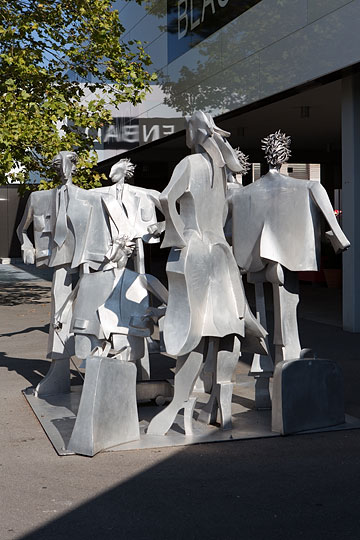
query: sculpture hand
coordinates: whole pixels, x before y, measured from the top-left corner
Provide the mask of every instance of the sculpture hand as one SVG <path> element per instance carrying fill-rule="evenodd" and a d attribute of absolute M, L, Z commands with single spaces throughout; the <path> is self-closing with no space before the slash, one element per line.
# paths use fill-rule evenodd
<path fill-rule="evenodd" d="M 349 248 L 350 244 L 351 243 L 347 241 L 346 243 L 341 242 L 334 234 L 333 231 L 329 231 L 325 233 L 326 238 L 327 237 L 331 244 L 335 252 L 335 253 L 339 253 Z"/>
<path fill-rule="evenodd" d="M 51 320 L 51 324 L 54 330 L 61 330 L 62 326 L 61 317 L 61 310 L 54 314 Z"/>
<path fill-rule="evenodd" d="M 158 237 L 164 232 L 165 228 L 165 222 L 158 222 L 147 227 L 148 233 L 152 235 L 152 236 L 156 238 Z"/>
<path fill-rule="evenodd" d="M 166 311 L 166 305 L 162 305 L 158 307 L 151 307 L 146 310 L 146 314 L 145 317 L 149 317 L 150 318 L 155 322 L 157 322 L 160 318 L 164 316 Z"/>
<path fill-rule="evenodd" d="M 136 243 L 131 241 L 127 241 L 125 246 L 124 251 L 127 257 L 129 257 L 137 252 Z"/>
<path fill-rule="evenodd" d="M 55 319 L 52 325 L 55 331 L 56 330 L 61 330 L 62 326 L 62 323 L 60 321 L 56 320 Z"/>
<path fill-rule="evenodd" d="M 109 261 L 116 263 L 121 262 L 126 266 L 127 259 L 131 256 L 134 251 L 136 246 L 135 243 L 123 237 L 120 237 L 115 239 L 113 243 L 110 247 L 105 257 Z"/>
<path fill-rule="evenodd" d="M 22 254 L 23 262 L 26 264 L 34 264 L 35 262 L 35 251 L 34 247 L 22 247 Z"/>
<path fill-rule="evenodd" d="M 154 235 L 154 236 L 159 234 L 158 231 L 158 229 L 157 224 L 153 224 L 149 226 L 148 225 L 147 229 L 149 233 L 150 234 Z"/>

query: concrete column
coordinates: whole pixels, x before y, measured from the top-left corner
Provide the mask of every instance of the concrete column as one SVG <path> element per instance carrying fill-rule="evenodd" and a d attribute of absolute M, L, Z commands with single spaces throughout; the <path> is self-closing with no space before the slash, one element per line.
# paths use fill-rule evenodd
<path fill-rule="evenodd" d="M 343 329 L 352 332 L 360 332 L 360 73 L 344 78 L 342 82 L 342 207 L 342 226 L 345 233 L 351 243 L 351 247 L 343 255 Z"/>

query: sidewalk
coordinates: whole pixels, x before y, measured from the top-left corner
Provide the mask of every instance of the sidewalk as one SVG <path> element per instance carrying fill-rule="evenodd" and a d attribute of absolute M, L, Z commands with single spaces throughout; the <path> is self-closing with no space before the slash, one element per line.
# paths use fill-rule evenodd
<path fill-rule="evenodd" d="M 49 367 L 49 361 L 45 360 L 51 283 L 49 277 L 33 269 L 0 265 L 0 351 L 0 501 L 0 540 L 27 538 L 36 540 L 69 539 L 187 539 L 298 540 L 358 540 L 360 536 L 360 518 L 358 504 L 360 453 L 360 430 L 200 445 L 188 447 L 138 451 L 102 453 L 91 459 L 78 456 L 58 457 L 21 393 L 25 387 L 37 384 Z M 339 323 L 339 292 L 326 289 L 313 289 L 305 284 L 299 322 L 302 344 L 317 351 L 318 356 L 337 360 L 343 368 L 345 381 L 346 413 L 360 417 L 360 335 L 343 332 Z M 247 372 L 244 361 L 242 373 Z"/>

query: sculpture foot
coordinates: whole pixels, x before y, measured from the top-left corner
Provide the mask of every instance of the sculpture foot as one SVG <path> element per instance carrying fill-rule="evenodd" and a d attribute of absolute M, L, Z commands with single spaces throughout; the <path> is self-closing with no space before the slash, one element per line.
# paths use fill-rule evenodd
<path fill-rule="evenodd" d="M 190 397 L 197 378 L 201 369 L 203 361 L 203 354 L 204 340 L 202 340 L 197 348 L 188 355 L 178 358 L 177 365 L 177 369 L 174 380 L 174 397 L 171 403 L 151 420 L 147 430 L 147 434 L 152 435 L 165 435 L 175 421 L 176 416 L 181 409 L 185 411 L 184 415 L 186 418 L 186 424 L 185 428 L 189 428 L 189 411 L 193 411 L 194 404 L 191 397 Z"/>
<path fill-rule="evenodd" d="M 186 435 L 192 435 L 193 431 L 192 422 L 196 401 L 196 397 L 190 397 L 189 400 L 183 403 L 179 406 L 172 406 L 173 403 L 156 415 L 150 422 L 146 432 L 148 435 L 165 436 L 173 424 L 178 413 L 182 409 L 184 409 L 184 429 Z"/>
<path fill-rule="evenodd" d="M 220 412 L 221 420 L 221 429 L 226 430 L 232 429 L 232 417 L 231 413 L 232 405 L 233 383 L 220 383 L 218 386 L 218 400 Z"/>
<path fill-rule="evenodd" d="M 190 397 L 188 401 L 184 404 L 184 423 L 185 435 L 192 435 L 193 433 L 193 425 L 192 421 L 193 419 L 193 415 L 197 399 L 195 398 L 197 397 Z"/>
<path fill-rule="evenodd" d="M 170 403 L 167 407 L 157 414 L 150 422 L 146 432 L 149 435 L 164 436 L 168 432 L 175 420 L 177 414 L 181 407 L 173 406 L 173 403 Z"/>
<path fill-rule="evenodd" d="M 69 358 L 60 358 L 58 359 L 53 359 L 48 372 L 41 382 L 36 386 L 35 395 L 38 397 L 66 393 L 70 393 L 70 362 Z"/>
<path fill-rule="evenodd" d="M 198 419 L 201 422 L 208 425 L 211 424 L 215 424 L 217 420 L 217 416 L 218 404 L 216 395 L 214 390 L 204 408 L 200 411 Z"/>
<path fill-rule="evenodd" d="M 217 383 L 208 402 L 199 414 L 198 420 L 207 424 L 215 424 L 217 419 L 217 414 L 218 408 L 220 413 L 220 424 L 222 429 L 225 430 L 232 429 L 232 419 L 231 413 L 232 403 L 233 383 Z"/>

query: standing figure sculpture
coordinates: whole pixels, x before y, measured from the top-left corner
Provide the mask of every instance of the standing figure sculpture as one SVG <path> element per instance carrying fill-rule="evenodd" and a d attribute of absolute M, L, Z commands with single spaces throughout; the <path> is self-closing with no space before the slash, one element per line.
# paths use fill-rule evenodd
<path fill-rule="evenodd" d="M 100 197 L 94 193 L 72 185 L 72 177 L 76 170 L 77 154 L 70 151 L 61 151 L 53 160 L 53 166 L 57 170 L 62 185 L 54 189 L 34 192 L 30 196 L 22 220 L 17 230 L 21 245 L 24 262 L 30 264 L 36 262 L 37 266 L 48 266 L 54 268 L 51 297 L 51 322 L 72 292 L 72 273 L 85 273 L 100 268 L 116 237 L 127 232 L 125 215 L 120 215 L 114 197 L 104 194 Z M 49 372 L 37 387 L 37 395 L 60 393 L 70 391 L 69 359 L 74 352 L 70 331 L 71 315 L 59 329 L 54 329 L 52 323 L 50 326 L 47 357 L 53 359 Z M 30 241 L 27 231 L 33 221 L 35 247 Z"/>
<path fill-rule="evenodd" d="M 74 152 L 62 152 L 53 159 L 53 166 L 58 172 L 62 185 L 55 189 L 31 192 L 23 217 L 18 227 L 17 232 L 21 245 L 23 260 L 26 264 L 35 264 L 39 267 L 45 266 L 54 267 L 51 295 L 51 319 L 66 300 L 72 289 L 71 261 L 74 248 L 74 238 L 72 233 L 68 230 L 63 218 L 67 203 L 64 199 L 68 187 L 72 182 L 72 176 L 76 169 L 77 157 Z M 70 357 L 73 352 L 73 345 L 70 341 L 70 321 L 66 321 L 61 330 L 55 332 L 52 323 L 49 328 L 48 347 L 47 357 L 52 359 L 52 363 L 49 372 L 39 384 L 36 390 L 38 395 L 66 392 L 70 390 L 69 361 Z M 34 237 L 34 246 L 29 238 L 27 232 L 31 223 L 33 223 Z M 60 211 L 62 215 L 57 222 Z"/>
<path fill-rule="evenodd" d="M 135 243 L 135 249 L 132 258 L 134 262 L 134 270 L 140 274 L 145 274 L 146 271 L 145 266 L 144 243 L 159 243 L 159 234 L 152 234 L 149 232 L 152 228 L 157 232 L 157 219 L 155 207 L 160 208 L 159 197 L 160 193 L 155 190 L 143 188 L 131 185 L 127 182 L 133 177 L 135 166 L 129 159 L 125 158 L 120 160 L 112 166 L 109 176 L 114 185 L 95 189 L 94 192 L 99 193 L 105 193 L 114 197 L 118 203 L 119 212 L 126 215 L 127 229 L 124 233 Z M 143 346 L 144 354 L 143 358 L 138 362 L 138 378 L 145 380 L 150 379 L 150 366 L 148 346 L 148 342 L 145 338 Z"/>
<path fill-rule="evenodd" d="M 185 408 L 185 432 L 191 432 L 191 420 L 195 400 L 190 397 L 210 343 L 213 351 L 215 380 L 209 402 L 203 412 L 203 419 L 208 422 L 215 421 L 218 406 L 221 414 L 221 424 L 223 428 L 231 428 L 232 375 L 239 358 L 241 341 L 247 332 L 253 347 L 259 352 L 264 352 L 263 339 L 266 333 L 251 314 L 247 304 L 240 275 L 230 247 L 226 241 L 223 230 L 225 217 L 226 168 L 234 172 L 240 172 L 241 168 L 234 151 L 224 138 L 231 135 L 216 126 L 210 115 L 198 110 L 190 119 L 187 126 L 187 146 L 194 152 L 178 164 L 167 187 L 160 196 L 162 211 L 166 219 L 165 236 L 161 247 L 172 247 L 167 264 L 169 299 L 163 327 L 164 340 L 167 353 L 178 357 L 174 385 L 174 397 L 170 405 L 151 420 L 147 434 L 163 435 L 170 429 L 179 410 Z"/>
<path fill-rule="evenodd" d="M 297 321 L 297 307 L 299 300 L 298 271 L 315 271 L 319 269 L 320 244 L 321 235 L 320 226 L 320 215 L 324 216 L 331 230 L 326 233 L 336 253 L 349 247 L 349 242 L 339 226 L 328 196 L 323 186 L 317 181 L 307 181 L 282 175 L 279 171 L 282 164 L 286 162 L 290 155 L 290 138 L 279 131 L 262 140 L 264 150 L 269 166 L 269 172 L 258 180 L 242 189 L 229 192 L 229 203 L 232 214 L 232 241 L 234 254 L 241 271 L 248 273 L 248 281 L 258 284 L 268 281 L 273 286 L 274 309 L 274 330 L 275 362 L 300 358 L 301 350 Z M 256 369 L 252 369 L 255 375 Z"/>

